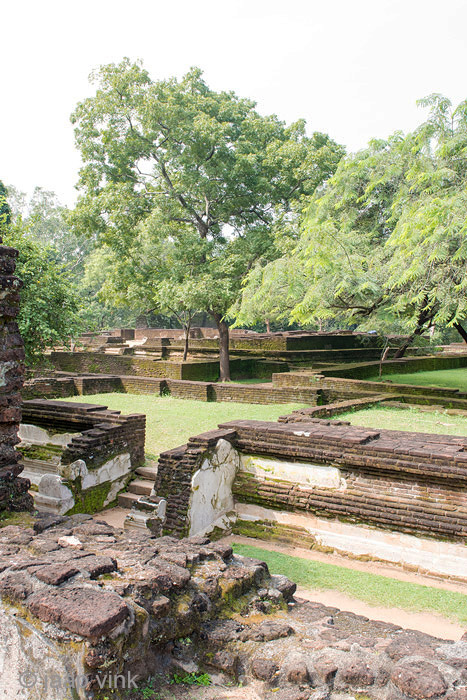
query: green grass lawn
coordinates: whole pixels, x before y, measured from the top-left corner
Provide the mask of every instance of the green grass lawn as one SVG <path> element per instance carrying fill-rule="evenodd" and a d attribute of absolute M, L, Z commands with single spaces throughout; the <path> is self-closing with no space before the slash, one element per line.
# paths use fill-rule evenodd
<path fill-rule="evenodd" d="M 395 607 L 410 611 L 436 613 L 463 625 L 467 624 L 467 596 L 460 593 L 401 581 L 344 567 L 308 560 L 243 544 L 233 544 L 235 553 L 265 560 L 272 574 L 284 574 L 303 588 L 338 591 L 373 605 L 385 607 Z"/>
<path fill-rule="evenodd" d="M 146 431 L 146 452 L 148 456 L 154 457 L 166 450 L 182 445 L 192 436 L 217 428 L 218 424 L 237 419 L 247 419 L 269 421 L 277 421 L 278 417 L 304 406 L 300 404 L 283 404 L 263 405 L 226 402 L 206 402 L 148 395 L 137 395 L 118 393 L 110 393 L 87 396 L 78 396 L 67 398 L 68 401 L 103 404 L 114 410 L 120 410 L 122 414 L 137 413 L 145 413 L 147 418 Z"/>
<path fill-rule="evenodd" d="M 399 383 L 423 386 L 432 386 L 459 389 L 461 391 L 467 391 L 467 367 L 462 368 L 442 370 L 425 371 L 403 374 L 405 373 L 391 374 L 383 375 L 381 379 L 377 376 L 367 378 L 370 381 L 380 381 L 389 380 L 394 383 Z"/>
<path fill-rule="evenodd" d="M 348 420 L 354 425 L 382 429 L 422 432 L 428 433 L 467 436 L 467 417 L 451 415 L 441 411 L 421 411 L 416 408 L 394 408 L 375 406 L 370 408 L 357 411 L 350 411 L 337 415 L 336 419 Z"/>
<path fill-rule="evenodd" d="M 270 378 L 266 378 L 262 377 L 263 378 L 252 378 L 233 380 L 232 383 L 235 384 L 246 384 L 244 385 L 253 384 L 260 384 L 271 383 L 272 379 L 270 376 Z"/>

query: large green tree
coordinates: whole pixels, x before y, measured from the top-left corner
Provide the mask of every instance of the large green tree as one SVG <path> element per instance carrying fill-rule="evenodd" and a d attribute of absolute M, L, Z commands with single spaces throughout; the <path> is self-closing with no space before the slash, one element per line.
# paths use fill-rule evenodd
<path fill-rule="evenodd" d="M 387 140 L 373 140 L 367 148 L 342 160 L 335 174 L 321 191 L 313 195 L 297 246 L 283 257 L 283 266 L 300 271 L 306 277 L 302 295 L 299 291 L 290 318 L 303 323 L 329 318 L 347 324 L 358 324 L 361 329 L 376 328 L 386 332 L 403 331 L 409 336 L 398 352 L 402 355 L 414 338 L 434 326 L 453 326 L 466 338 L 462 323 L 467 314 L 467 103 L 463 102 L 454 110 L 449 100 L 433 94 L 420 103 L 429 109 L 428 119 L 416 131 L 405 136 L 399 131 Z M 263 273 L 267 280 L 274 275 L 274 266 L 270 266 Z"/>
<path fill-rule="evenodd" d="M 154 276 L 158 284 L 141 284 L 141 289 L 154 288 L 154 300 L 164 290 L 159 272 L 166 267 L 167 250 L 179 260 L 185 255 L 188 262 L 185 279 L 170 274 L 166 280 L 167 307 L 187 308 L 187 296 L 177 292 L 185 284 L 189 284 L 194 300 L 190 306 L 210 313 L 219 330 L 221 379 L 229 379 L 229 341 L 227 312 L 238 297 L 243 278 L 254 262 L 272 248 L 271 227 L 279 209 L 288 209 L 293 201 L 312 192 L 333 173 L 343 149 L 323 134 L 306 135 L 303 120 L 287 126 L 274 116 L 260 116 L 251 100 L 240 98 L 231 92 L 216 92 L 207 86 L 199 69 L 193 69 L 179 81 L 175 79 L 154 81 L 140 65 L 125 59 L 120 64 L 103 66 L 94 76 L 97 86 L 96 95 L 79 104 L 71 118 L 76 126 L 76 141 L 84 162 L 79 181 L 81 193 L 74 215 L 76 230 L 90 232 L 118 256 L 119 264 L 114 267 L 115 286 L 124 292 L 127 269 L 134 275 L 139 262 L 147 280 Z M 141 247 L 152 248 L 151 258 L 141 261 Z"/>
<path fill-rule="evenodd" d="M 32 365 L 38 361 L 45 349 L 55 345 L 69 344 L 70 340 L 80 330 L 79 299 L 74 287 L 70 283 L 67 267 L 57 261 L 57 251 L 49 245 L 44 245 L 31 233 L 27 223 L 19 217 L 12 217 L 3 234 L 4 243 L 18 249 L 19 253 L 17 262 L 16 273 L 23 283 L 21 291 L 21 302 L 18 323 L 24 342 L 27 364 Z"/>

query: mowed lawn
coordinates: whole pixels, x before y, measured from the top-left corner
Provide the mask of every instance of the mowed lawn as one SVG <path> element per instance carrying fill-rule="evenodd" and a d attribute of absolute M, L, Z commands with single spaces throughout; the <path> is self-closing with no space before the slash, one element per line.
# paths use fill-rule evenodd
<path fill-rule="evenodd" d="M 451 415 L 441 411 L 424 411 L 414 408 L 393 408 L 376 406 L 367 409 L 339 414 L 336 419 L 349 420 L 352 425 L 383 429 L 454 435 L 467 436 L 467 417 Z"/>
<path fill-rule="evenodd" d="M 87 396 L 78 396 L 67 398 L 66 401 L 102 404 L 113 410 L 120 410 L 122 414 L 139 413 L 146 413 L 146 454 L 154 458 L 164 451 L 186 443 L 189 437 L 217 428 L 218 424 L 238 419 L 246 419 L 268 421 L 277 421 L 278 417 L 290 413 L 296 409 L 303 407 L 303 404 L 283 404 L 263 405 L 226 402 L 206 402 L 148 395 L 138 395 L 118 393 L 109 393 Z"/>
<path fill-rule="evenodd" d="M 371 605 L 400 608 L 410 611 L 436 613 L 462 624 L 467 624 L 467 596 L 460 593 L 402 581 L 341 566 L 313 561 L 244 544 L 233 544 L 235 553 L 264 560 L 273 574 L 285 574 L 297 584 L 306 588 L 322 590 L 335 590 L 366 602 Z"/>
<path fill-rule="evenodd" d="M 457 389 L 467 392 L 467 367 L 462 368 L 442 370 L 425 371 L 403 374 L 405 373 L 391 374 L 383 375 L 381 380 L 376 376 L 368 379 L 372 381 L 390 381 L 393 383 L 409 384 L 421 386 L 433 386 Z"/>

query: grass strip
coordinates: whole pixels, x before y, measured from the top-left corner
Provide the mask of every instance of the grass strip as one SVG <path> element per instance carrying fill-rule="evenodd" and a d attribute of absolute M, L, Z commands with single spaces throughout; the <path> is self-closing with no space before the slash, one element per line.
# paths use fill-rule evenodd
<path fill-rule="evenodd" d="M 401 581 L 376 574 L 372 574 L 336 565 L 318 562 L 263 549 L 255 546 L 237 543 L 233 545 L 234 553 L 261 559 L 267 563 L 271 573 L 285 575 L 302 587 L 313 589 L 338 591 L 372 605 L 390 608 L 394 607 L 413 612 L 425 612 L 434 613 L 464 625 L 467 621 L 467 595 L 443 589 Z"/>

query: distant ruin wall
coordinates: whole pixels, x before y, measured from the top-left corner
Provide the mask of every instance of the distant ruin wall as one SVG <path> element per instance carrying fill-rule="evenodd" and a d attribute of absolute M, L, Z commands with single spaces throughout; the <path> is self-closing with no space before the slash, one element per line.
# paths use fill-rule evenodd
<path fill-rule="evenodd" d="M 321 402 L 321 391 L 313 387 L 275 387 L 268 384 L 251 384 L 219 383 L 198 381 L 167 379 L 152 377 L 100 375 L 82 375 L 80 376 L 60 376 L 37 378 L 27 381 L 23 390 L 23 399 L 44 398 L 64 398 L 69 396 L 119 392 L 137 394 L 170 395 L 175 398 L 209 401 L 248 403 L 267 405 L 271 404 L 304 403 L 308 405 L 315 405 Z"/>
<path fill-rule="evenodd" d="M 391 374 L 408 373 L 424 371 L 455 369 L 467 367 L 467 353 L 463 354 L 457 354 L 449 355 L 430 355 L 414 357 L 407 357 L 397 360 L 394 359 L 385 361 L 382 367 L 384 375 Z M 380 363 L 376 361 L 366 363 L 350 365 L 345 365 L 324 369 L 321 374 L 334 377 L 343 377 L 355 379 L 364 379 L 378 375 Z"/>
<path fill-rule="evenodd" d="M 116 355 L 97 352 L 78 352 L 74 353 L 61 351 L 51 353 L 50 360 L 56 370 L 66 372 L 100 374 L 108 374 L 124 376 L 136 376 L 190 380 L 195 381 L 217 381 L 219 377 L 219 361 L 214 359 L 198 361 L 165 361 L 153 356 Z M 231 372 L 232 378 L 253 377 L 271 377 L 272 373 L 288 370 L 282 363 L 271 361 L 265 361 L 252 358 L 231 358 Z"/>
<path fill-rule="evenodd" d="M 19 291 L 21 283 L 14 275 L 18 251 L 0 244 L 0 512 L 9 510 L 13 511 L 30 510 L 32 506 L 32 498 L 28 495 L 29 481 L 20 477 L 23 468 L 19 463 L 19 453 L 14 449 L 19 440 L 17 433 L 21 417 L 21 400 L 20 391 L 23 383 L 24 371 L 24 350 L 23 343 L 16 320 L 19 310 Z"/>

